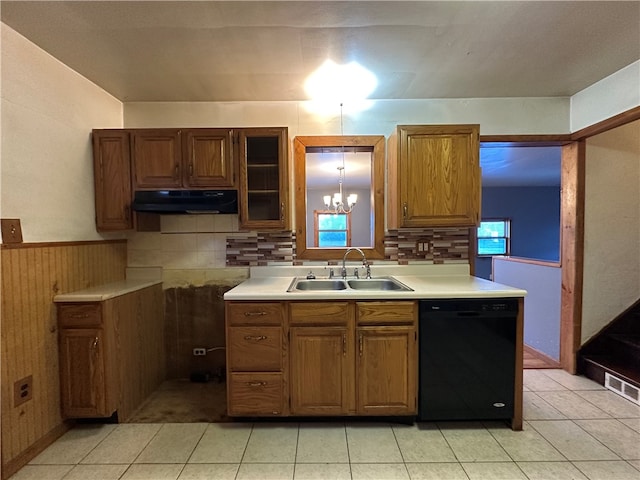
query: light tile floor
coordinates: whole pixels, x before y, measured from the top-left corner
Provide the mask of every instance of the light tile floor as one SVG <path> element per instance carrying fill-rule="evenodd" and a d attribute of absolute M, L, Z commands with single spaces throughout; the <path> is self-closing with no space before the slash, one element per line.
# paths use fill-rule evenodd
<path fill-rule="evenodd" d="M 561 370 L 524 370 L 524 431 L 514 432 L 501 422 L 425 423 L 411 425 L 355 422 L 335 423 L 267 423 L 82 425 L 71 430 L 13 476 L 10 480 L 96 480 L 303 479 L 391 479 L 484 480 L 499 479 L 562 480 L 579 479 L 602 480 L 640 480 L 640 407 L 587 379 L 571 375 Z"/>

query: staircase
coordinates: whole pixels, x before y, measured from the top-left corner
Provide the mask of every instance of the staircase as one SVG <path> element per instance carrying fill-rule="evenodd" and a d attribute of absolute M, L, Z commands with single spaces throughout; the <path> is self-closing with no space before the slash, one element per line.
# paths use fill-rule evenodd
<path fill-rule="evenodd" d="M 635 402 L 640 404 L 640 300 L 615 319 L 582 347 L 578 353 L 578 371 L 593 380 L 617 392 Z"/>

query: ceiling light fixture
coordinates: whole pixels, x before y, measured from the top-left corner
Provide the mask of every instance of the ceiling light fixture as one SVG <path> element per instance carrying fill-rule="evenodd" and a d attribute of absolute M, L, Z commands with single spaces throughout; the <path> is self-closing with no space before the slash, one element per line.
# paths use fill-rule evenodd
<path fill-rule="evenodd" d="M 344 144 L 342 147 L 342 165 L 337 167 L 339 173 L 338 182 L 339 191 L 332 196 L 328 195 L 323 196 L 323 199 L 326 209 L 332 211 L 337 214 L 340 213 L 350 213 L 357 202 L 357 194 L 351 194 L 346 197 L 346 203 L 345 205 L 343 190 L 343 186 L 345 175 L 345 155 Z M 341 136 L 343 136 L 343 105 L 341 102 L 340 107 Z"/>

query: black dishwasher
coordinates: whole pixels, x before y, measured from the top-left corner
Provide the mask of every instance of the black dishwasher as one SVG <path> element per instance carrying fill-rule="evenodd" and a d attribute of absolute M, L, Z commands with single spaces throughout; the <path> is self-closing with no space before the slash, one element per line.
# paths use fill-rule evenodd
<path fill-rule="evenodd" d="M 419 407 L 418 420 L 462 420 L 511 419 L 514 411 L 514 391 L 516 336 L 518 299 L 498 299 L 420 300 L 419 327 Z"/>

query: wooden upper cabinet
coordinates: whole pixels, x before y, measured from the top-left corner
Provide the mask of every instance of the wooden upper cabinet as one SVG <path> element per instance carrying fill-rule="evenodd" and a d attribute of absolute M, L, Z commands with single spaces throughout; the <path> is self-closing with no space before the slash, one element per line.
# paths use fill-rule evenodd
<path fill-rule="evenodd" d="M 96 227 L 98 231 L 107 231 L 128 230 L 133 228 L 133 222 L 131 208 L 132 195 L 130 178 L 131 172 L 129 140 L 129 133 L 122 130 L 94 130 L 92 134 L 94 173 L 96 219 Z"/>
<path fill-rule="evenodd" d="M 182 131 L 182 140 L 184 144 L 183 154 L 183 183 L 185 187 L 235 187 L 236 181 L 232 150 L 232 129 L 193 129 Z"/>
<path fill-rule="evenodd" d="M 289 228 L 288 180 L 288 150 L 287 146 L 288 138 L 286 126 L 276 128 L 260 128 L 242 129 L 238 131 L 238 141 L 240 172 L 240 227 L 246 229 L 275 229 L 284 230 Z"/>
<path fill-rule="evenodd" d="M 480 203 L 481 177 L 479 163 L 479 125 L 404 125 L 399 127 L 389 140 L 389 197 L 388 228 L 451 226 L 478 226 L 480 218 Z"/>
<path fill-rule="evenodd" d="M 133 173 L 133 185 L 136 190 L 196 188 L 235 188 L 235 173 L 232 149 L 232 129 L 144 129 L 132 131 Z"/>
<path fill-rule="evenodd" d="M 154 130 L 132 130 L 133 182 L 135 189 L 181 188 L 182 184 L 182 157 L 179 130 L 167 129 L 158 129 Z"/>

